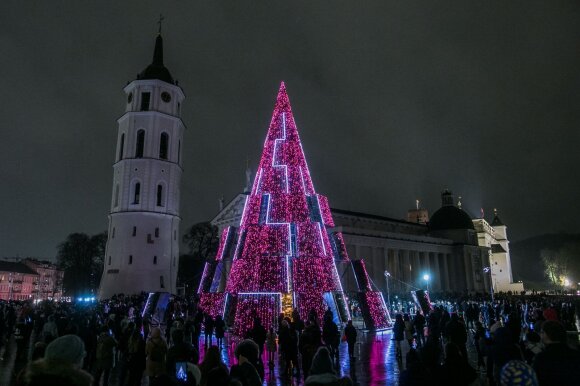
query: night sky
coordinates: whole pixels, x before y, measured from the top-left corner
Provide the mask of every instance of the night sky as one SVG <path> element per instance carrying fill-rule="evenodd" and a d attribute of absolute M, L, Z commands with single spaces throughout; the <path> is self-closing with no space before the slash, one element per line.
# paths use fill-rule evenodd
<path fill-rule="evenodd" d="M 173 2 L 129 1 L 78 2 L 74 1 L 3 2 L 0 14 L 0 76 L 2 92 L 0 122 L 0 257 L 55 257 L 57 245 L 73 232 L 94 234 L 106 230 L 112 191 L 112 172 L 117 134 L 117 118 L 123 114 L 126 100 L 122 88 L 151 62 L 159 12 L 165 15 L 163 27 L 165 63 L 188 96 L 181 110 L 186 125 L 182 190 L 182 233 L 194 223 L 210 219 L 216 214 L 220 195 L 227 202 L 245 186 L 246 159 L 256 169 L 280 81 L 285 80 L 316 190 L 328 197 L 332 207 L 403 219 L 418 197 L 431 214 L 440 206 L 440 191 L 447 187 L 463 197 L 463 208 L 476 217 L 483 206 L 489 221 L 496 206 L 512 241 L 544 233 L 580 231 L 580 150 L 580 1 L 362 1 L 179 1 Z"/>

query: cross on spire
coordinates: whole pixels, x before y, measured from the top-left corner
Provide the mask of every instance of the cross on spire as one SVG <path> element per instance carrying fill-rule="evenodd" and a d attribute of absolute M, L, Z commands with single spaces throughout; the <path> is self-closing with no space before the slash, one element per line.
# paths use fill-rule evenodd
<path fill-rule="evenodd" d="M 162 23 L 165 18 L 161 13 L 159 16 L 159 19 L 157 23 L 159 26 L 158 30 L 158 34 L 161 34 L 162 30 Z"/>

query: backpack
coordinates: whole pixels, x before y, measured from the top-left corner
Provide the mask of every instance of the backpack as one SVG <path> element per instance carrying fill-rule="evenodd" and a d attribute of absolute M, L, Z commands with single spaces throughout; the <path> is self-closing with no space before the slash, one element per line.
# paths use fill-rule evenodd
<path fill-rule="evenodd" d="M 149 358 L 151 361 L 158 362 L 162 362 L 164 358 L 164 351 L 162 346 L 154 343 Z"/>

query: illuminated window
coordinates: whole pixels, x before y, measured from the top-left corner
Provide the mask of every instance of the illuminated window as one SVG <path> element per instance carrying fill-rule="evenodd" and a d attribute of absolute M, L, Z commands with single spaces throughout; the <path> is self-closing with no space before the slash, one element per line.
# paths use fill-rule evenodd
<path fill-rule="evenodd" d="M 164 132 L 165 133 L 162 133 L 160 137 L 159 158 L 162 159 L 168 159 L 168 150 L 169 138 L 168 134 Z"/>
<path fill-rule="evenodd" d="M 144 152 L 145 130 L 141 129 L 137 131 L 137 133 L 135 157 L 138 158 L 142 158 L 144 153 Z"/>

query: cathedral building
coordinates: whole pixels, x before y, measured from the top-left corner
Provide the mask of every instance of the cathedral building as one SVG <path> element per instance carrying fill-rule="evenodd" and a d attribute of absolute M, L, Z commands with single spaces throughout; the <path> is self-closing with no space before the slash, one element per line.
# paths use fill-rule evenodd
<path fill-rule="evenodd" d="M 333 232 L 341 232 L 350 260 L 364 260 L 370 277 L 376 289 L 384 292 L 403 293 L 418 289 L 427 289 L 437 292 L 481 293 L 491 291 L 523 291 L 523 284 L 512 282 L 506 227 L 496 214 L 491 224 L 484 219 L 473 219 L 462 209 L 460 203 L 456 204 L 452 193 L 446 189 L 441 195 L 442 205 L 429 219 L 428 210 L 418 207 L 408 212 L 406 220 L 333 208 L 331 210 L 335 225 Z M 220 231 L 229 226 L 238 226 L 248 193 L 244 191 L 233 198 L 211 221 Z M 351 265 L 337 262 L 345 291 L 356 291 L 356 279 Z"/>
<path fill-rule="evenodd" d="M 180 231 L 180 188 L 182 173 L 182 159 L 181 154 L 185 127 L 180 117 L 181 104 L 185 98 L 184 93 L 163 63 L 163 41 L 160 33 L 156 39 L 152 63 L 124 88 L 126 96 L 125 112 L 118 120 L 118 131 L 116 156 L 113 166 L 113 185 L 104 269 L 99 292 L 100 298 L 106 298 L 118 293 L 132 294 L 144 291 L 175 292 L 179 253 Z"/>

